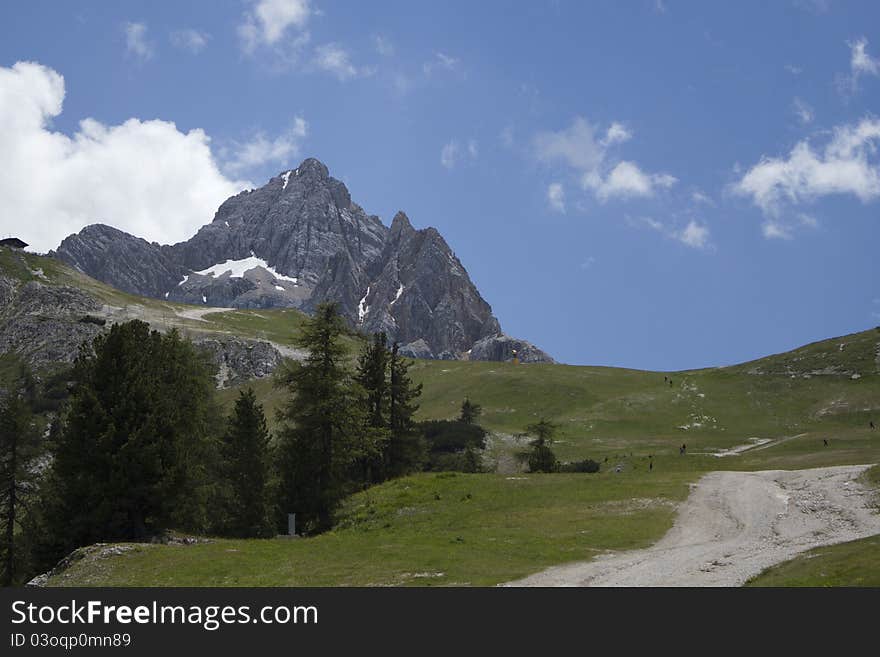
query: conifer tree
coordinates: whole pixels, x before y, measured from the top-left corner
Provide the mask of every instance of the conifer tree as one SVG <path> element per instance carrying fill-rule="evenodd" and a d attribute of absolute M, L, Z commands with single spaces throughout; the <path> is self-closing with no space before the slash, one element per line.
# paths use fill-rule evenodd
<path fill-rule="evenodd" d="M 363 404 L 366 415 L 366 425 L 364 433 L 364 452 L 360 460 L 360 470 L 364 484 L 375 483 L 384 480 L 384 471 L 383 454 L 387 446 L 390 433 L 389 426 L 389 392 L 388 365 L 390 354 L 387 347 L 387 336 L 383 331 L 373 335 L 371 340 L 365 344 L 359 356 L 355 379 L 363 390 Z"/>
<path fill-rule="evenodd" d="M 40 442 L 40 435 L 32 409 L 35 399 L 35 388 L 33 378 L 24 364 L 18 364 L 18 372 L 7 387 L 0 403 L 0 554 L 2 558 L 2 574 L 0 578 L 0 585 L 9 586 L 16 583 L 21 557 L 17 549 L 19 531 L 23 528 L 23 511 L 34 496 L 37 486 L 36 464 L 43 452 Z"/>
<path fill-rule="evenodd" d="M 334 303 L 323 303 L 305 324 L 296 344 L 309 353 L 303 362 L 293 364 L 279 376 L 279 384 L 291 393 L 291 398 L 278 414 L 283 426 L 279 433 L 280 445 L 279 461 L 282 514 L 294 512 L 310 530 L 321 531 L 331 527 L 332 514 L 343 497 L 353 490 L 354 484 L 351 474 L 353 465 L 364 453 L 364 415 L 361 409 L 362 392 L 352 378 L 347 361 L 348 350 L 340 339 L 347 331 Z"/>
<path fill-rule="evenodd" d="M 459 421 L 468 424 L 474 424 L 482 411 L 481 406 L 470 402 L 469 398 L 465 398 L 461 407 Z"/>
<path fill-rule="evenodd" d="M 530 425 L 526 428 L 527 435 L 535 436 L 533 440 L 529 443 L 532 449 L 528 454 L 528 461 L 530 472 L 555 472 L 558 468 L 558 462 L 550 446 L 558 426 L 542 417 L 537 423 Z"/>
<path fill-rule="evenodd" d="M 271 515 L 269 511 L 270 438 L 262 405 L 257 402 L 253 389 L 249 387 L 240 393 L 228 421 L 221 448 L 224 490 L 221 496 L 225 508 L 219 512 L 224 518 L 224 533 L 240 537 L 262 537 L 271 536 L 273 532 Z"/>
<path fill-rule="evenodd" d="M 412 361 L 399 355 L 397 342 L 392 347 L 389 363 L 390 380 L 389 389 L 389 428 L 390 432 L 388 446 L 385 453 L 385 465 L 387 477 L 397 476 L 419 470 L 426 457 L 426 449 L 423 437 L 416 429 L 413 417 L 419 407 L 415 400 L 421 395 L 422 384 L 414 385 L 408 373 Z"/>
<path fill-rule="evenodd" d="M 175 331 L 165 335 L 149 330 L 148 324 L 135 320 L 115 325 L 82 350 L 74 368 L 75 385 L 67 417 L 59 437 L 48 485 L 45 533 L 55 542 L 46 548 L 60 556 L 74 548 L 99 541 L 142 539 L 169 528 L 203 530 L 207 524 L 208 475 L 216 459 L 216 411 L 212 370 L 205 357 Z"/>

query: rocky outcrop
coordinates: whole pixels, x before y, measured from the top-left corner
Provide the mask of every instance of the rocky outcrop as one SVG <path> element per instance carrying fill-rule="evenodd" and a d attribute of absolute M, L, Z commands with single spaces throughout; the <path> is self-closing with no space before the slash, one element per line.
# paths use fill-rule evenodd
<path fill-rule="evenodd" d="M 158 297 L 180 281 L 187 269 L 176 260 L 174 253 L 156 243 L 151 243 L 107 225 L 95 224 L 86 227 L 79 232 L 64 239 L 56 252 L 49 255 L 55 255 L 79 270 L 98 280 L 106 282 L 123 291 L 142 296 Z"/>
<path fill-rule="evenodd" d="M 91 340 L 104 329 L 95 323 L 79 321 L 84 317 L 100 312 L 102 306 L 96 299 L 76 288 L 65 286 L 51 286 L 35 281 L 24 282 L 0 275 L 0 296 L 3 300 L 0 310 L 0 354 L 11 353 L 19 354 L 34 370 L 74 361 L 79 352 L 80 345 Z"/>
<path fill-rule="evenodd" d="M 282 355 L 268 342 L 245 340 L 234 338 L 198 338 L 193 341 L 196 347 L 208 353 L 217 368 L 216 380 L 218 388 L 231 387 L 255 378 L 263 378 L 271 375 L 282 361 Z"/>
<path fill-rule="evenodd" d="M 310 157 L 294 169 L 280 173 L 261 188 L 243 192 L 223 202 L 210 223 L 202 227 L 190 240 L 169 246 L 150 243 L 107 226 L 95 225 L 65 239 L 53 254 L 91 276 L 120 289 L 140 295 L 202 305 L 240 308 L 295 307 L 310 313 L 322 301 L 334 301 L 352 326 L 367 332 L 381 331 L 423 358 L 460 359 L 477 341 L 501 334 L 499 323 L 443 237 L 433 227 L 417 231 L 403 212 L 396 214 L 389 228 L 354 202 L 344 184 L 330 176 L 326 165 Z"/>
<path fill-rule="evenodd" d="M 400 212 L 394 218 L 382 255 L 370 267 L 371 280 L 364 293 L 358 324 L 367 332 L 385 331 L 390 339 L 405 344 L 421 341 L 428 347 L 428 356 L 420 344 L 421 357 L 456 359 L 479 339 L 500 332 L 500 327 L 487 302 L 482 298 L 462 265 L 439 233 L 434 229 L 415 230 L 404 213 Z"/>
<path fill-rule="evenodd" d="M 469 360 L 496 361 L 513 361 L 514 353 L 521 363 L 551 363 L 555 362 L 548 354 L 528 342 L 500 334 L 485 338 L 476 342 L 468 355 Z"/>

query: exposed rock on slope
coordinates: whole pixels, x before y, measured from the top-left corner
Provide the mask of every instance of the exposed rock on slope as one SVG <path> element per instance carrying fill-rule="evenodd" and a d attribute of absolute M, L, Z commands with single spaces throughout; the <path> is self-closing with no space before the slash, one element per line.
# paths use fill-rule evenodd
<path fill-rule="evenodd" d="M 194 340 L 196 347 L 207 352 L 217 367 L 217 386 L 222 388 L 237 385 L 255 378 L 263 378 L 271 375 L 281 362 L 281 354 L 268 342 L 245 340 L 234 338 L 203 338 Z"/>
<path fill-rule="evenodd" d="M 345 184 L 331 177 L 324 163 L 309 158 L 296 168 L 278 175 L 261 188 L 240 193 L 221 204 L 212 222 L 204 226 L 189 240 L 168 247 L 150 243 L 107 226 L 93 225 L 63 240 L 55 255 L 91 276 L 123 290 L 145 296 L 211 306 L 251 308 L 292 306 L 309 312 L 325 299 L 335 301 L 351 324 L 368 332 L 382 330 L 405 347 L 404 352 L 426 358 L 462 358 L 477 341 L 495 336 L 505 339 L 496 318 L 441 235 L 434 229 L 415 230 L 404 213 L 398 213 L 389 228 L 352 201 Z M 540 350 L 533 349 L 533 360 L 542 360 Z"/>
<path fill-rule="evenodd" d="M 516 356 L 522 363 L 545 362 L 554 362 L 552 358 L 544 352 L 530 343 L 525 341 L 515 339 L 505 335 L 495 335 L 481 340 L 475 343 L 469 354 L 469 360 L 498 361 L 513 361 L 515 350 Z"/>

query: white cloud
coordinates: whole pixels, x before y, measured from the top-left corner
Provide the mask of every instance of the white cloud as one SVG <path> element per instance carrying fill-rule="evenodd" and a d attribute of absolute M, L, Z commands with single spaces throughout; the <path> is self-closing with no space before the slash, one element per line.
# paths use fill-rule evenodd
<path fill-rule="evenodd" d="M 126 39 L 126 49 L 128 53 L 143 61 L 151 59 L 155 53 L 154 45 L 146 39 L 147 26 L 143 23 L 137 23 L 127 22 L 123 28 Z"/>
<path fill-rule="evenodd" d="M 468 153 L 472 159 L 478 158 L 478 146 L 476 140 L 470 139 L 468 142 Z"/>
<path fill-rule="evenodd" d="M 691 220 L 684 228 L 675 234 L 676 238 L 684 244 L 693 248 L 702 249 L 708 247 L 709 231 L 707 226 L 699 223 L 695 220 Z"/>
<path fill-rule="evenodd" d="M 395 51 L 393 44 L 386 38 L 380 35 L 375 35 L 373 39 L 376 51 L 381 55 L 386 57 L 393 56 Z"/>
<path fill-rule="evenodd" d="M 259 46 L 274 46 L 279 44 L 291 28 L 303 30 L 313 12 L 309 0 L 251 0 L 250 7 L 244 14 L 242 22 L 238 28 L 238 32 L 243 50 L 248 54 L 253 53 Z"/>
<path fill-rule="evenodd" d="M 459 154 L 459 147 L 456 141 L 450 141 L 442 147 L 440 159 L 442 166 L 448 169 L 454 168 Z"/>
<path fill-rule="evenodd" d="M 620 123 L 614 121 L 601 138 L 597 136 L 595 127 L 582 117 L 576 117 L 569 128 L 557 132 L 547 131 L 538 133 L 533 140 L 534 151 L 537 158 L 546 163 L 560 162 L 574 170 L 578 175 L 581 186 L 586 190 L 591 190 L 601 202 L 614 198 L 651 197 L 658 188 L 669 188 L 678 180 L 671 175 L 646 173 L 633 161 L 612 161 L 609 150 L 614 145 L 627 141 L 632 138 L 632 133 Z"/>
<path fill-rule="evenodd" d="M 565 195 L 563 185 L 560 183 L 556 182 L 549 185 L 547 191 L 547 200 L 550 207 L 553 211 L 559 212 L 564 214 L 566 210 L 565 207 Z"/>
<path fill-rule="evenodd" d="M 435 52 L 433 59 L 423 64 L 423 71 L 427 77 L 433 73 L 433 71 L 439 69 L 449 71 L 453 71 L 458 69 L 460 63 L 459 59 L 440 52 Z"/>
<path fill-rule="evenodd" d="M 845 96 L 857 93 L 860 78 L 864 76 L 880 76 L 880 58 L 873 58 L 867 51 L 868 41 L 864 36 L 854 41 L 847 42 L 851 52 L 850 61 L 850 75 L 839 75 L 837 80 L 838 90 Z"/>
<path fill-rule="evenodd" d="M 31 62 L 20 62 L 9 68 L 0 67 L 0 188 L 0 233 L 18 235 L 39 252 L 55 248 L 63 238 L 91 223 L 104 222 L 150 240 L 169 243 L 186 239 L 200 226 L 209 222 L 221 202 L 249 185 L 244 181 L 229 180 L 222 174 L 212 154 L 209 137 L 199 128 L 182 134 L 172 122 L 158 120 L 142 121 L 133 117 L 119 125 L 106 125 L 92 119 L 84 119 L 72 137 L 49 128 L 50 121 L 61 114 L 65 92 L 64 78 L 50 68 Z"/>
<path fill-rule="evenodd" d="M 880 119 L 866 118 L 857 124 L 837 127 L 824 151 L 818 152 L 805 140 L 796 144 L 787 158 L 764 158 L 749 170 L 733 188 L 736 192 L 749 197 L 768 215 L 777 217 L 784 203 L 799 204 L 832 194 L 851 194 L 866 203 L 880 196 L 880 166 L 871 160 L 871 156 L 876 156 L 876 141 L 880 140 Z"/>
<path fill-rule="evenodd" d="M 808 103 L 797 97 L 795 97 L 792 104 L 792 109 L 802 124 L 806 125 L 812 122 L 815 116 L 813 108 Z"/>
<path fill-rule="evenodd" d="M 273 139 L 268 138 L 263 132 L 259 132 L 249 141 L 237 144 L 225 162 L 224 168 L 231 173 L 235 174 L 256 167 L 268 164 L 288 165 L 292 159 L 297 157 L 300 152 L 300 143 L 306 137 L 308 129 L 306 121 L 300 117 L 295 117 L 290 128 Z"/>
<path fill-rule="evenodd" d="M 667 174 L 645 174 L 634 162 L 624 161 L 617 164 L 604 179 L 597 172 L 589 172 L 583 176 L 582 183 L 585 188 L 594 190 L 598 199 L 603 202 L 613 198 L 649 197 L 653 195 L 655 188 L 668 188 L 676 183 L 677 179 Z"/>
<path fill-rule="evenodd" d="M 178 48 L 187 50 L 194 54 L 201 52 L 207 45 L 210 35 L 192 28 L 187 28 L 178 30 L 172 31 L 170 35 L 171 43 Z"/>
<path fill-rule="evenodd" d="M 337 44 L 333 43 L 329 43 L 316 48 L 314 63 L 317 68 L 335 75 L 339 80 L 344 81 L 354 78 L 364 72 L 360 71 L 351 63 L 349 53 L 343 48 Z"/>
<path fill-rule="evenodd" d="M 784 67 L 786 71 L 793 75 L 799 75 L 803 72 L 803 68 L 790 64 L 786 64 Z"/>
<path fill-rule="evenodd" d="M 691 193 L 691 198 L 694 203 L 707 205 L 711 206 L 715 206 L 715 202 L 706 194 L 700 190 L 696 190 Z"/>
<path fill-rule="evenodd" d="M 606 146 L 616 143 L 621 143 L 627 141 L 632 138 L 632 133 L 623 125 L 615 121 L 608 129 L 605 137 L 601 143 Z"/>
<path fill-rule="evenodd" d="M 762 226 L 762 234 L 767 239 L 780 239 L 789 240 L 793 239 L 795 232 L 806 227 L 813 229 L 818 228 L 818 222 L 813 216 L 803 213 L 799 213 L 792 218 L 773 217 L 766 219 Z"/>
<path fill-rule="evenodd" d="M 867 46 L 868 40 L 864 37 L 849 43 L 851 50 L 851 70 L 854 74 L 863 75 L 871 75 L 875 76 L 880 75 L 880 59 L 874 58 L 869 55 L 867 51 Z"/>
<path fill-rule="evenodd" d="M 715 250 L 710 241 L 710 231 L 707 225 L 695 219 L 691 219 L 684 227 L 678 228 L 668 225 L 651 217 L 640 217 L 636 219 L 626 218 L 629 224 L 635 226 L 645 226 L 669 238 L 677 241 L 691 248 L 702 250 Z"/>

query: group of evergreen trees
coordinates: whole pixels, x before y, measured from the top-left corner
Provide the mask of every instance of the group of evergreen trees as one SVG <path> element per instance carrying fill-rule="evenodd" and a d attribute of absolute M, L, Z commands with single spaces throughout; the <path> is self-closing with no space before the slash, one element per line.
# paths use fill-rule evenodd
<path fill-rule="evenodd" d="M 297 513 L 297 525 L 313 533 L 331 527 L 334 510 L 346 495 L 374 483 L 421 469 L 426 456 L 425 442 L 413 419 L 422 386 L 413 384 L 408 372 L 410 365 L 382 333 L 371 337 L 354 365 L 347 346 L 348 329 L 333 304 L 325 304 L 307 321 L 297 344 L 309 354 L 277 375 L 277 384 L 289 394 L 279 414 L 277 436 L 270 436 L 264 412 L 251 389 L 242 390 L 228 419 L 223 417 L 214 390 L 214 370 L 206 356 L 174 330 L 162 335 L 139 320 L 116 325 L 83 348 L 68 374 L 70 396 L 63 410 L 56 404 L 58 376 L 50 377 L 51 399 L 38 395 L 33 380 L 24 369 L 9 381 L 0 399 L 0 553 L 4 585 L 49 568 L 73 549 L 96 542 L 149 539 L 171 529 L 240 537 L 270 536 L 286 526 L 286 513 Z M 59 412 L 49 431 L 44 433 L 46 403 Z"/>
<path fill-rule="evenodd" d="M 424 456 L 424 442 L 415 428 L 413 416 L 418 407 L 415 401 L 421 393 L 421 385 L 414 385 L 408 373 L 410 363 L 399 355 L 396 343 L 389 349 L 385 333 L 376 333 L 362 350 L 354 370 L 349 366 L 348 353 L 342 338 L 348 330 L 333 304 L 320 306 L 301 334 L 298 345 L 310 354 L 303 362 L 294 363 L 278 379 L 278 383 L 292 394 L 278 416 L 284 423 L 278 437 L 283 512 L 294 512 L 309 527 L 322 531 L 330 526 L 333 512 L 343 498 L 359 488 L 420 469 Z"/>

